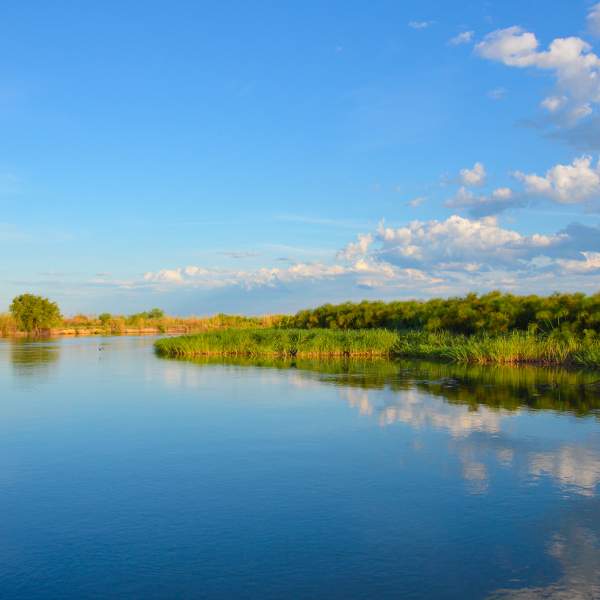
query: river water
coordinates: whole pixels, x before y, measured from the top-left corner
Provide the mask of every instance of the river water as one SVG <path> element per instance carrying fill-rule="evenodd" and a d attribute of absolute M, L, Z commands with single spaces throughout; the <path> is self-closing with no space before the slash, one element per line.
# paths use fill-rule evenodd
<path fill-rule="evenodd" d="M 0 342 L 0 597 L 14 598 L 600 598 L 600 374 L 538 369 L 467 368 L 420 362 L 273 362 L 173 361 L 154 356 L 151 338 L 119 337 Z"/>

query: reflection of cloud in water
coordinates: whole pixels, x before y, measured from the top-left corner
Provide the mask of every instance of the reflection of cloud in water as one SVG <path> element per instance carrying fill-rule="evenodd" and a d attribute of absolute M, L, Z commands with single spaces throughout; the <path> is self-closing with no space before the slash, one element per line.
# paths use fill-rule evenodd
<path fill-rule="evenodd" d="M 585 448 L 565 446 L 554 452 L 548 452 L 532 453 L 530 460 L 530 473 L 536 477 L 550 475 L 562 485 L 572 488 L 579 493 L 588 496 L 594 495 L 596 487 L 600 481 L 600 458 L 597 453 Z"/>
<path fill-rule="evenodd" d="M 357 409 L 361 415 L 376 416 L 381 427 L 404 422 L 416 430 L 435 429 L 447 431 L 454 439 L 461 442 L 460 451 L 463 478 L 469 485 L 469 492 L 478 494 L 486 492 L 490 484 L 487 466 L 473 454 L 474 450 L 467 438 L 475 432 L 496 436 L 502 432 L 502 422 L 519 416 L 519 411 L 492 410 L 480 405 L 475 411 L 464 405 L 450 405 L 417 390 L 405 390 L 399 393 L 392 393 L 388 390 L 368 390 L 361 388 L 339 388 L 339 394 L 352 407 Z M 589 449 L 567 446 L 555 451 L 530 453 L 527 473 L 537 478 L 549 474 L 558 484 L 566 486 L 580 494 L 592 496 L 600 480 L 600 454 Z M 506 446 L 492 449 L 498 464 L 508 468 L 515 464 L 515 449 Z M 485 452 L 486 442 L 480 438 L 477 448 L 479 452 Z"/>
<path fill-rule="evenodd" d="M 502 418 L 516 414 L 498 410 L 492 410 L 481 406 L 475 411 L 466 406 L 461 406 L 444 404 L 437 399 L 414 390 L 407 390 L 392 395 L 393 403 L 377 407 L 375 400 L 377 396 L 381 396 L 381 392 L 372 392 L 364 389 L 350 388 L 341 388 L 340 395 L 353 407 L 358 407 L 361 414 L 370 415 L 377 413 L 380 426 L 386 426 L 399 422 L 407 424 L 416 429 L 424 429 L 429 427 L 449 431 L 453 437 L 464 437 L 475 431 L 490 433 L 498 433 L 501 429 Z"/>
<path fill-rule="evenodd" d="M 469 491 L 474 494 L 481 494 L 486 492 L 488 488 L 488 475 L 486 466 L 482 463 L 468 460 L 463 460 L 463 477 L 469 484 Z"/>
<path fill-rule="evenodd" d="M 548 554 L 560 562 L 563 574 L 559 580 L 545 587 L 530 587 L 518 589 L 509 589 L 499 590 L 489 595 L 489 600 L 511 599 L 524 600 L 536 600 L 540 599 L 555 600 L 592 600 L 600 598 L 600 540 L 597 533 L 588 527 L 575 523 L 564 532 L 555 534 L 548 547 Z"/>
<path fill-rule="evenodd" d="M 358 408 L 360 415 L 372 416 L 374 408 L 370 400 L 368 391 L 360 388 L 348 388 L 340 390 L 340 395 L 346 399 L 350 407 Z"/>
<path fill-rule="evenodd" d="M 510 466 L 513 464 L 514 456 L 514 450 L 509 448 L 504 448 L 496 451 L 496 457 L 499 463 L 505 466 Z"/>

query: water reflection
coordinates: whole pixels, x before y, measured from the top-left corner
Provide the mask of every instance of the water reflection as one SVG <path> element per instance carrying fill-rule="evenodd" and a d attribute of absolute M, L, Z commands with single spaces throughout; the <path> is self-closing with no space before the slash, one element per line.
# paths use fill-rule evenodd
<path fill-rule="evenodd" d="M 578 493 L 589 496 L 593 495 L 596 488 L 600 482 L 600 460 L 598 454 L 587 448 L 570 446 L 565 446 L 554 452 L 543 452 L 531 454 L 530 463 L 530 472 L 534 477 L 550 476 L 567 488 L 571 488 Z"/>
<path fill-rule="evenodd" d="M 206 357 L 192 361 L 200 365 L 220 365 L 294 370 L 301 374 L 297 384 L 309 383 L 311 375 L 322 383 L 330 383 L 347 389 L 349 404 L 359 406 L 362 414 L 373 414 L 373 407 L 368 406 L 368 395 L 350 392 L 354 388 L 366 390 L 388 389 L 394 391 L 420 390 L 444 399 L 449 403 L 470 406 L 474 411 L 483 406 L 511 411 L 517 411 L 524 408 L 535 410 L 552 410 L 584 416 L 594 413 L 600 417 L 600 372 L 531 367 L 500 367 L 457 365 L 422 361 L 348 360 L 341 361 L 334 360 L 322 361 L 300 360 L 291 361 L 262 359 Z M 392 422 L 396 419 L 395 406 L 391 406 L 386 414 L 381 417 L 381 422 Z M 476 425 L 479 416 L 465 417 L 467 425 L 470 420 Z"/>
<path fill-rule="evenodd" d="M 16 339 L 8 342 L 10 361 L 14 372 L 17 376 L 30 377 L 38 377 L 49 374 L 60 358 L 60 350 L 61 346 L 54 341 L 46 340 L 33 341 Z"/>
<path fill-rule="evenodd" d="M 598 376 L 592 373 L 541 369 L 481 369 L 411 361 L 274 362 L 205 360 L 198 364 L 156 359 L 149 339 L 118 338 L 0 343 L 1 509 L 4 516 L 3 543 L 7 549 L 0 571 L 4 597 L 164 596 L 168 597 L 317 596 L 332 587 L 343 597 L 530 598 L 600 598 L 600 437 Z M 165 572 L 193 574 L 189 578 L 163 577 Z M 44 383 L 31 393 L 40 376 Z"/>
<path fill-rule="evenodd" d="M 195 362 L 200 365 L 226 365 L 230 368 L 253 367 L 282 369 L 289 385 L 303 389 L 325 384 L 335 386 L 338 396 L 365 418 L 374 419 L 380 427 L 406 425 L 416 432 L 440 431 L 449 436 L 447 451 L 457 458 L 461 476 L 470 495 L 488 494 L 493 479 L 500 469 L 511 468 L 523 482 L 539 486 L 549 479 L 564 492 L 584 496 L 594 496 L 600 482 L 600 436 L 568 445 L 559 443 L 561 439 L 548 439 L 544 433 L 523 437 L 512 432 L 517 417 L 545 413 L 564 413 L 572 417 L 597 419 L 600 415 L 600 390 L 598 373 L 559 369 L 470 367 L 418 361 L 282 361 L 206 358 Z M 185 380 L 190 381 L 191 373 L 186 371 Z"/>
<path fill-rule="evenodd" d="M 501 589 L 489 595 L 489 600 L 511 599 L 522 600 L 546 599 L 551 600 L 591 600 L 600 598 L 600 538 L 594 529 L 595 523 L 589 523 L 590 518 L 576 519 L 570 518 L 549 540 L 547 546 L 547 554 L 557 561 L 559 567 L 563 575 L 556 581 L 546 586 L 528 587 L 513 589 Z M 595 504 L 596 516 L 600 510 L 600 506 Z"/>

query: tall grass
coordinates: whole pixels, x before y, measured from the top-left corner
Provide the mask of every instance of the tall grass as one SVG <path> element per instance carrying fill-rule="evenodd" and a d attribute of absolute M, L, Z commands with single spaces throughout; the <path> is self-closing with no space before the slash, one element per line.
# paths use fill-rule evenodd
<path fill-rule="evenodd" d="M 17 331 L 17 326 L 15 320 L 11 314 L 5 313 L 0 313 L 0 336 L 5 336 L 14 335 Z"/>
<path fill-rule="evenodd" d="M 445 359 L 452 362 L 470 364 L 495 364 L 506 365 L 523 364 L 600 366 L 600 340 L 596 337 L 575 336 L 570 334 L 558 334 L 545 336 L 516 331 L 505 335 L 490 336 L 486 334 L 470 336 L 458 335 L 445 332 L 411 332 L 400 336 L 395 349 L 396 355 Z"/>
<path fill-rule="evenodd" d="M 276 357 L 414 357 L 439 359 L 451 362 L 467 364 L 492 364 L 509 365 L 526 364 L 549 365 L 577 365 L 589 367 L 600 367 L 600 340 L 596 337 L 579 337 L 568 335 L 537 336 L 531 333 L 518 332 L 497 336 L 482 335 L 476 336 L 457 335 L 446 332 L 411 332 L 403 333 L 382 329 L 349 330 L 317 329 L 225 329 L 208 331 L 193 335 L 160 339 L 155 345 L 158 354 L 170 357 L 226 356 L 245 357 L 271 356 Z"/>
<path fill-rule="evenodd" d="M 378 356 L 391 356 L 398 337 L 396 333 L 384 330 L 342 331 L 329 330 L 239 329 L 227 329 L 204 332 L 195 335 L 161 339 L 155 345 L 157 352 L 163 356 L 178 357 L 191 357 L 207 355 L 240 356 L 316 357 L 355 356 L 373 357 Z"/>

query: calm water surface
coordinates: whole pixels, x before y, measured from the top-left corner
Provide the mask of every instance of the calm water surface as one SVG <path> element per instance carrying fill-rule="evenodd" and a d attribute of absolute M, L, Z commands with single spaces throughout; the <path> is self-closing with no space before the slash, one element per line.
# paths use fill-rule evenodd
<path fill-rule="evenodd" d="M 0 342 L 0 597 L 9 598 L 600 598 L 600 388 L 594 375 L 539 370 L 465 369 L 425 363 L 232 364 L 179 362 L 155 358 L 151 338 L 90 338 L 40 342 Z"/>

